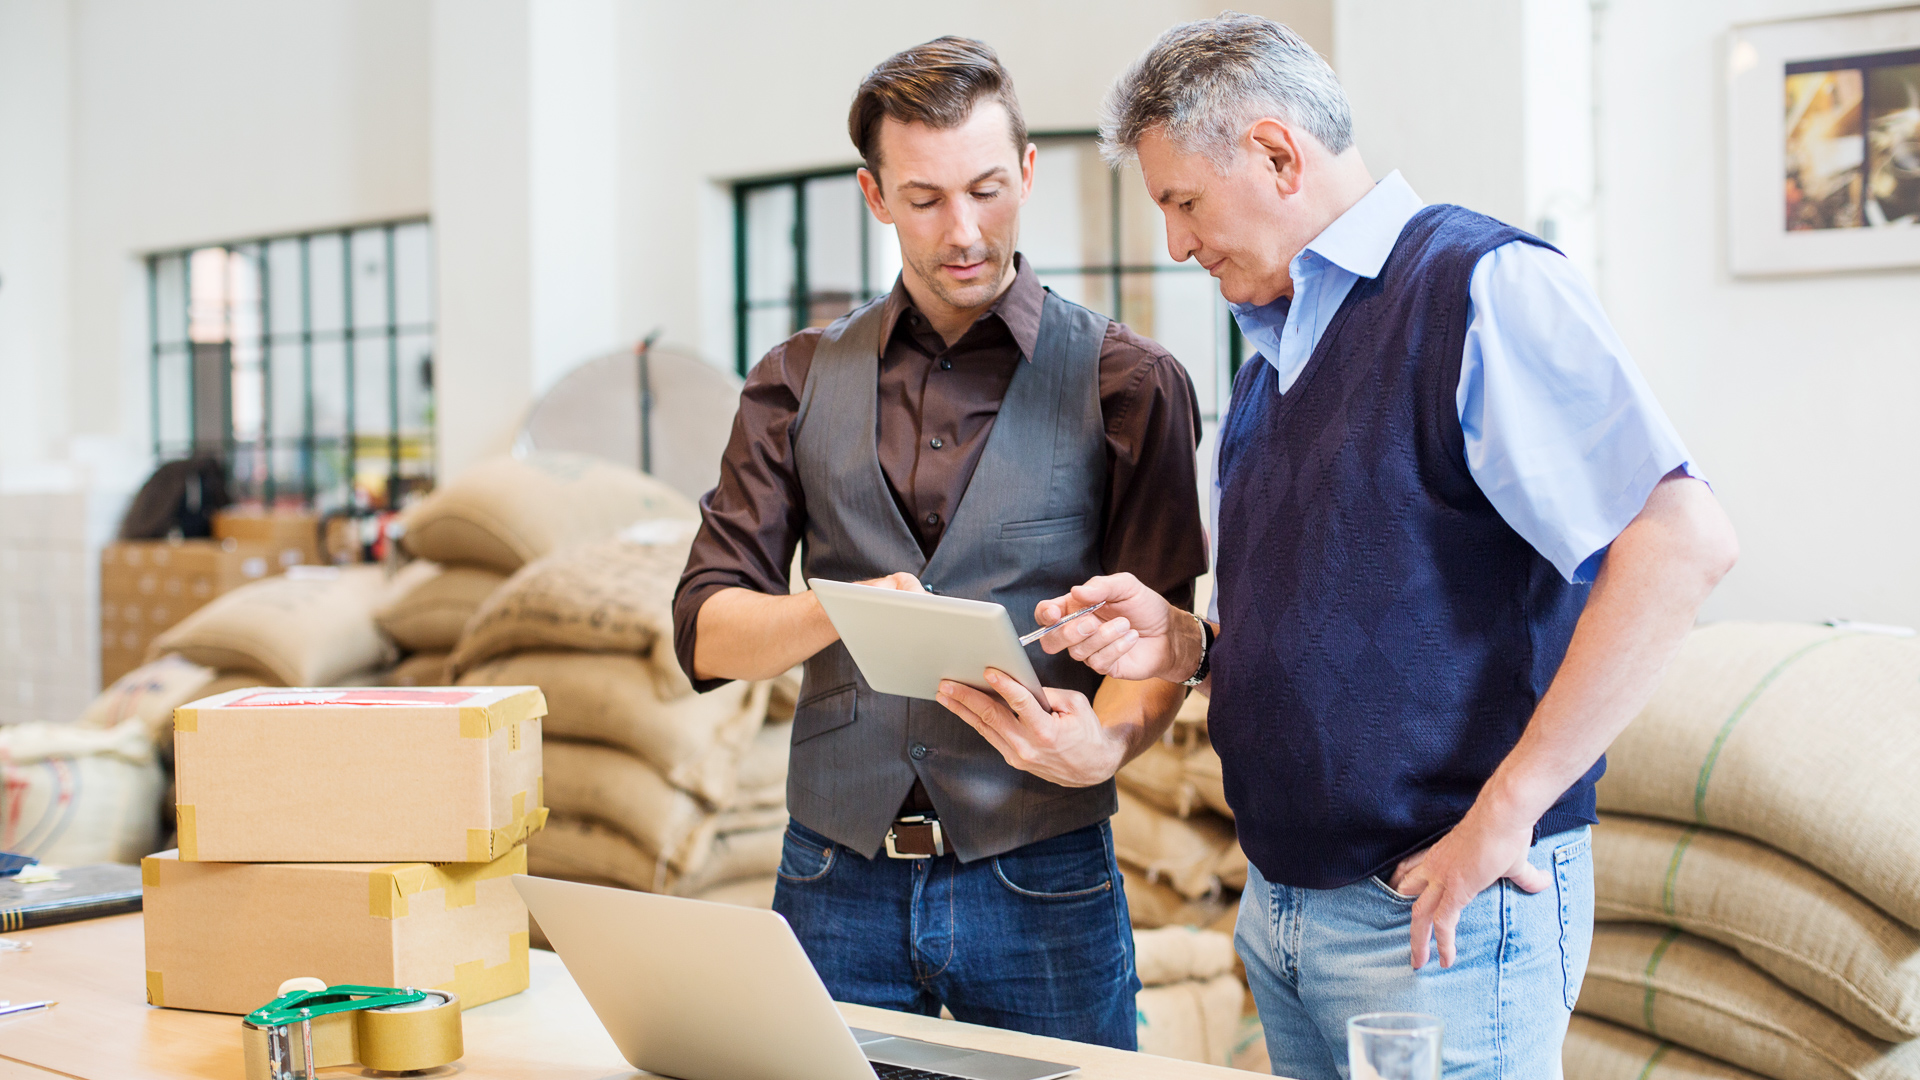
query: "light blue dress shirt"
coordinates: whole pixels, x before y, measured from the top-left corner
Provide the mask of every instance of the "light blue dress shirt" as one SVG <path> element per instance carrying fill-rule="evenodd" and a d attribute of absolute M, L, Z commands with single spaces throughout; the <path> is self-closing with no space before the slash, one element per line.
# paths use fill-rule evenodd
<path fill-rule="evenodd" d="M 1483 255 L 1469 279 L 1469 319 L 1456 398 L 1469 472 L 1503 519 L 1571 582 L 1590 582 L 1607 547 L 1634 518 L 1659 480 L 1678 467 L 1695 476 L 1687 450 L 1580 274 L 1564 256 L 1545 248 L 1517 240 Z M 1356 281 L 1377 276 L 1407 222 L 1424 204 L 1396 170 L 1322 232 L 1289 265 L 1295 291 L 1291 302 L 1230 306 L 1243 334 L 1275 370 L 1281 393 L 1292 386 Z M 1217 450 L 1211 474 L 1210 535 L 1218 537 L 1219 473 Z"/>

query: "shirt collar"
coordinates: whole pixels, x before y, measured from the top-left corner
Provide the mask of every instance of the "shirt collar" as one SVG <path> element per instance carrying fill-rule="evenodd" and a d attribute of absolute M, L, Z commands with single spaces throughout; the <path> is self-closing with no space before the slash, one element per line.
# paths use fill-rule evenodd
<path fill-rule="evenodd" d="M 1397 169 L 1375 185 L 1370 191 L 1307 244 L 1305 249 L 1360 277 L 1371 278 L 1377 276 L 1407 223 L 1424 205 Z"/>
<path fill-rule="evenodd" d="M 1010 333 L 1023 358 L 1031 362 L 1035 354 L 1046 292 L 1024 255 L 1015 252 L 1015 280 L 981 318 L 998 317 Z M 884 307 L 881 340 L 889 342 L 902 315 L 915 308 L 901 275 L 896 280 Z"/>

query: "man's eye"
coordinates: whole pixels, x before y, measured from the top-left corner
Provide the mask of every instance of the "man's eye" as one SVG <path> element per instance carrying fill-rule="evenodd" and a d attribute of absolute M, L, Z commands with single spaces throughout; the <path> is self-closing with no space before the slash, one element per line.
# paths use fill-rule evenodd
<path fill-rule="evenodd" d="M 1000 193 L 1000 189 L 986 189 L 988 190 L 976 191 L 973 193 L 975 198 L 983 201 L 990 200 L 997 197 Z"/>
<path fill-rule="evenodd" d="M 933 200 L 925 202 L 919 202 L 911 203 L 912 207 L 917 210 L 925 210 L 931 208 L 939 200 Z"/>
<path fill-rule="evenodd" d="M 1194 204 L 1194 200 L 1188 200 L 1181 203 L 1179 207 L 1182 211 L 1190 213 L 1192 211 Z"/>

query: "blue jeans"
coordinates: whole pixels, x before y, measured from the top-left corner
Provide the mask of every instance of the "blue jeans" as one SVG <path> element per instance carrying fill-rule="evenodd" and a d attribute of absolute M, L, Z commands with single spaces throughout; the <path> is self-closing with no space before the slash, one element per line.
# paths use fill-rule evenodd
<path fill-rule="evenodd" d="M 1552 874 L 1553 885 L 1531 896 L 1504 879 L 1472 900 L 1458 923 L 1454 967 L 1442 969 L 1431 951 L 1428 965 L 1417 973 L 1410 967 L 1410 914 L 1414 900 L 1394 892 L 1376 876 L 1332 891 L 1272 885 L 1251 867 L 1236 926 L 1236 942 L 1260 1016 L 1274 1074 L 1306 1080 L 1347 1080 L 1346 1020 L 1355 1015 L 1383 1011 L 1427 1013 L 1443 1019 L 1443 1070 L 1446 1080 L 1541 1080 L 1561 1077 L 1561 1048 L 1588 959 L 1592 936 L 1594 893 L 1590 830 L 1584 827 L 1541 839 L 1529 851 L 1529 861 Z"/>
<path fill-rule="evenodd" d="M 869 860 L 794 821 L 788 826 L 773 907 L 786 918 L 835 1000 L 934 1016 L 943 1004 L 961 1021 L 1132 1050 L 1137 1046 L 1133 941 L 1110 829 L 1104 822 L 964 865 L 955 857 Z"/>

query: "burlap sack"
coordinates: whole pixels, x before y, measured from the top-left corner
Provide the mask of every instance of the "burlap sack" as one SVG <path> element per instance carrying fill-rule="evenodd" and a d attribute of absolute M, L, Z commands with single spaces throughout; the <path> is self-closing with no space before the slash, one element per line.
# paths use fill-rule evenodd
<path fill-rule="evenodd" d="M 224 671 L 257 673 L 286 686 L 329 686 L 357 672 L 386 668 L 394 661 L 394 649 L 374 624 L 372 612 L 386 586 L 382 569 L 373 566 L 341 567 L 293 567 L 284 575 L 251 583 L 216 598 L 156 638 L 148 650 L 149 660 L 176 653 L 193 662 Z"/>
<path fill-rule="evenodd" d="M 798 664 L 774 680 L 769 701 L 768 722 L 783 722 L 793 719 L 803 678 L 804 666 Z"/>
<path fill-rule="evenodd" d="M 1920 641 L 1808 625 L 1723 622 L 1691 633 L 1649 704 L 1609 750 L 1610 766 L 1598 789 L 1600 809 L 1710 826 L 1745 835 L 1806 860 L 1908 925 L 1920 925 L 1920 802 L 1911 795 L 1920 767 Z"/>
<path fill-rule="evenodd" d="M 782 855 L 785 825 L 784 820 L 776 826 L 721 834 L 714 838 L 710 851 L 696 872 L 685 875 L 670 889 L 674 894 L 684 896 L 697 895 L 720 886 L 744 880 L 763 878 L 776 873 Z"/>
<path fill-rule="evenodd" d="M 152 741 L 158 743 L 170 739 L 174 708 L 206 695 L 200 691 L 218 675 L 214 669 L 197 664 L 178 656 L 166 656 L 141 666 L 122 676 L 94 699 L 76 722 L 79 727 L 97 730 L 113 729 L 130 719 L 138 719 Z"/>
<path fill-rule="evenodd" d="M 741 758 L 737 774 L 738 790 L 733 803 L 739 807 L 784 807 L 792 728 L 788 723 L 775 724 L 769 723 L 758 732 Z"/>
<path fill-rule="evenodd" d="M 765 876 L 713 886 L 695 895 L 696 899 L 745 907 L 768 909 L 772 907 L 778 877 L 770 874 Z"/>
<path fill-rule="evenodd" d="M 1137 974 L 1144 986 L 1154 986 L 1190 980 L 1206 980 L 1233 970 L 1236 957 L 1231 936 L 1187 926 L 1169 926 L 1164 928 L 1135 930 L 1134 935 Z"/>
<path fill-rule="evenodd" d="M 651 856 L 623 832 L 596 820 L 551 814 L 544 828 L 527 839 L 528 873 L 535 876 L 621 887 L 649 892 L 666 892 L 680 876 Z M 554 743 L 545 744 L 549 751 Z"/>
<path fill-rule="evenodd" d="M 648 662 L 660 701 L 673 701 L 692 692 L 691 684 L 680 670 L 672 648 L 672 594 L 689 553 L 691 532 L 667 543 L 638 543 L 615 539 L 571 547 L 527 565 L 493 593 L 470 620 L 452 658 L 456 676 L 496 656 L 536 650 L 566 650 L 623 653 L 637 656 Z"/>
<path fill-rule="evenodd" d="M 1221 760 L 1203 731 L 1199 736 L 1199 746 L 1185 758 L 1185 779 L 1192 787 L 1201 803 L 1211 810 L 1229 819 L 1233 818 L 1234 814 L 1225 797 Z"/>
<path fill-rule="evenodd" d="M 1755 965 L 1878 1038 L 1899 1041 L 1920 1036 L 1920 933 L 1894 920 L 1846 888 L 1797 859 L 1732 834 L 1641 818 L 1605 815 L 1593 833 L 1597 919 L 1668 924 L 1731 947 Z"/>
<path fill-rule="evenodd" d="M 1198 792 L 1187 779 L 1184 759 L 1167 738 L 1156 742 L 1117 773 L 1115 777 L 1117 785 L 1156 809 L 1180 817 L 1188 816 L 1201 804 Z"/>
<path fill-rule="evenodd" d="M 1232 825 L 1210 815 L 1180 818 L 1158 810 L 1122 788 L 1111 825 L 1117 857 L 1146 871 L 1151 878 L 1162 879 L 1190 900 L 1217 894 L 1222 886 L 1217 872 L 1228 851 L 1236 846 Z"/>
<path fill-rule="evenodd" d="M 406 514 L 403 546 L 414 556 L 452 565 L 475 565 L 509 573 L 568 544 L 605 537 L 637 521 L 657 519 L 699 520 L 697 506 L 666 484 L 627 467 L 585 455 L 538 453 L 519 458 L 504 455 L 479 462 L 436 490 Z"/>
<path fill-rule="evenodd" d="M 1232 1052 L 1246 992 L 1244 985 L 1229 972 L 1205 981 L 1188 981 L 1141 989 L 1136 998 L 1139 1050 L 1144 1053 L 1216 1065 L 1227 1065 Z"/>
<path fill-rule="evenodd" d="M 1236 895 L 1228 902 L 1216 917 L 1204 925 L 1204 928 L 1232 937 L 1235 933 L 1240 906 L 1240 898 Z"/>
<path fill-rule="evenodd" d="M 1920 1076 L 1920 1042 L 1891 1044 L 1870 1037 L 1719 945 L 1676 930 L 1641 924 L 1597 923 L 1590 959 L 1577 1010 L 1654 1035 L 1776 1080 L 1903 1080 Z"/>
<path fill-rule="evenodd" d="M 381 685 L 400 687 L 438 687 L 452 685 L 448 664 L 448 654 L 443 651 L 411 654 L 381 675 Z"/>
<path fill-rule="evenodd" d="M 695 797 L 676 788 L 639 757 L 610 747 L 549 739 L 543 744 L 545 800 L 554 813 L 578 820 L 597 820 L 618 829 L 655 860 L 678 875 L 695 872 L 710 852 L 716 827 L 712 816 Z"/>
<path fill-rule="evenodd" d="M 1222 853 L 1216 864 L 1215 874 L 1225 888 L 1237 892 L 1245 889 L 1248 872 L 1248 860 L 1237 840 Z"/>
<path fill-rule="evenodd" d="M 161 797 L 167 785 L 145 720 L 137 714 L 108 729 L 83 728 L 69 723 L 30 722 L 0 727 L 0 838 L 9 852 L 32 856 L 49 865 L 72 866 L 104 862 L 134 863 L 158 847 Z"/>
<path fill-rule="evenodd" d="M 771 684 L 730 683 L 702 695 L 690 694 L 666 703 L 659 698 L 654 673 L 643 660 L 628 654 L 541 651 L 497 657 L 460 675 L 459 685 L 538 685 L 550 707 L 545 730 L 548 737 L 616 746 L 642 758 L 676 786 L 700 796 L 713 806 L 727 805 L 737 792 L 739 760 L 762 725 Z"/>
<path fill-rule="evenodd" d="M 1136 929 L 1150 929 L 1173 925 L 1201 927 L 1215 926 L 1232 901 L 1223 894 L 1193 899 L 1184 896 L 1163 881 L 1157 880 L 1142 868 L 1122 863 L 1123 890 L 1127 899 L 1131 924 Z"/>
<path fill-rule="evenodd" d="M 1562 1053 L 1564 1080 L 1759 1080 L 1754 1074 L 1676 1046 L 1595 1018 L 1577 1014 L 1573 1015 Z"/>
<path fill-rule="evenodd" d="M 506 574 L 480 567 L 442 565 L 421 559 L 404 567 L 396 574 L 375 614 L 376 624 L 403 649 L 410 652 L 449 652 L 456 644 L 467 621 L 487 598 L 506 580 Z"/>
<path fill-rule="evenodd" d="M 788 820 L 788 812 L 786 806 L 776 806 L 724 809 L 715 815 L 716 831 L 721 835 L 762 830 L 784 829 Z"/>
<path fill-rule="evenodd" d="M 1269 1075 L 1273 1073 L 1264 1030 L 1256 1013 L 1243 1013 L 1235 1032 L 1235 1040 L 1227 1063 L 1231 1068 Z"/>

